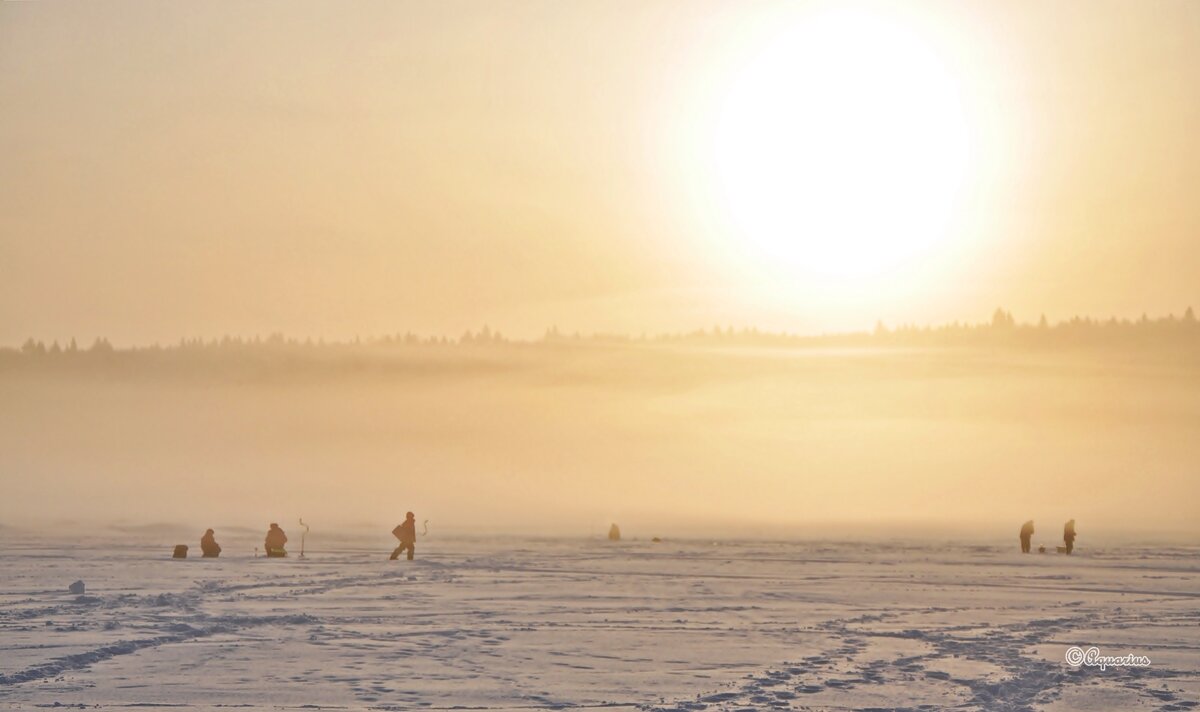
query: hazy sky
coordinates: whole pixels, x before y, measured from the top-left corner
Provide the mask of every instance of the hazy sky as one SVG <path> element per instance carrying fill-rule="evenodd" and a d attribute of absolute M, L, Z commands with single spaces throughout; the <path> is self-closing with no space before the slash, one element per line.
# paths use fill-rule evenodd
<path fill-rule="evenodd" d="M 484 324 L 523 336 L 547 328 L 638 331 L 730 324 L 813 331 L 867 327 L 875 321 L 978 320 L 1004 304 L 1020 317 L 1161 313 L 1200 303 L 1200 2 L 939 3 L 868 5 L 622 1 L 313 3 L 292 1 L 251 3 L 0 3 L 0 343 L 105 335 L 119 343 L 268 332 L 339 337 L 408 330 L 452 334 Z"/>

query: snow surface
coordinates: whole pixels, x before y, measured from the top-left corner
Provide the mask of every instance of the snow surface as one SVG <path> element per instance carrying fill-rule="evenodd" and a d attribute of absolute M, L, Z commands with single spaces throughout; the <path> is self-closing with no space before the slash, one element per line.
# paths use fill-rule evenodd
<path fill-rule="evenodd" d="M 8 534 L 0 539 L 0 709 L 65 706 L 111 709 L 178 706 L 187 709 L 556 709 L 731 710 L 740 709 L 1187 710 L 1200 706 L 1200 548 L 1082 549 L 1077 556 L 1020 555 L 1015 547 L 904 543 L 634 541 L 421 539 L 414 562 L 387 560 L 390 545 L 322 547 L 304 559 L 269 560 L 227 550 L 220 560 L 171 560 L 169 545 L 69 549 L 53 542 Z M 1070 668 L 1063 659 L 1071 645 L 1096 646 L 1106 655 L 1144 654 L 1153 660 L 1149 668 Z M 87 583 L 85 595 L 66 592 L 77 578 Z"/>

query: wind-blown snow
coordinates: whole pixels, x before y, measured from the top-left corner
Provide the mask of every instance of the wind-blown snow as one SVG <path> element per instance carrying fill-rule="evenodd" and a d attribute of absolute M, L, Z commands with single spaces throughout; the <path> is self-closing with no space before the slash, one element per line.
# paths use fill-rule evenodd
<path fill-rule="evenodd" d="M 1078 556 L 1022 555 L 1000 547 L 799 542 L 604 542 L 592 540 L 420 540 L 417 561 L 387 561 L 388 548 L 310 551 L 308 559 L 271 560 L 232 555 L 216 560 L 170 560 L 170 546 L 64 550 L 45 541 L 10 536 L 0 541 L 0 710 L 60 704 L 116 709 L 133 706 L 383 709 L 523 709 L 601 707 L 677 710 L 775 709 L 1186 710 L 1200 705 L 1200 560 L 1195 549 L 1082 550 Z M 1106 655 L 1147 655 L 1150 668 L 1105 669 L 1067 666 L 1063 653 L 1071 645 L 1096 646 Z M 82 597 L 66 592 L 76 578 L 88 584 Z"/>

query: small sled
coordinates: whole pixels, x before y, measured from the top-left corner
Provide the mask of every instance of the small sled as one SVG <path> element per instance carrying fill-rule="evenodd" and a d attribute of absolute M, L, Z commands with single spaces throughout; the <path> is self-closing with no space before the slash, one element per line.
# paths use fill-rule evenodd
<path fill-rule="evenodd" d="M 173 552 L 172 558 L 179 559 L 187 559 L 189 546 L 181 544 L 175 546 Z"/>

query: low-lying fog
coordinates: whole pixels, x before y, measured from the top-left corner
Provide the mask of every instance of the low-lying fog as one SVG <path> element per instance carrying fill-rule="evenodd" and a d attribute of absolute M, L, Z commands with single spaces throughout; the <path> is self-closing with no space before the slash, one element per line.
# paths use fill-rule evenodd
<path fill-rule="evenodd" d="M 1200 530 L 1200 373 L 1192 353 L 1174 351 L 925 349 L 752 349 L 585 341 L 580 343 L 214 350 L 127 351 L 34 358 L 11 352 L 0 365 L 0 526 L 48 528 L 83 537 L 100 525 L 168 524 L 201 531 L 208 526 L 262 529 L 272 520 L 294 527 L 298 516 L 324 530 L 389 530 L 411 508 L 440 532 L 599 535 L 617 521 L 628 536 L 868 536 L 954 530 L 963 536 L 1012 537 L 1027 518 L 1038 521 L 1038 539 L 1054 540 L 1066 519 L 1077 518 L 1081 539 L 1141 533 L 1194 538 Z"/>

